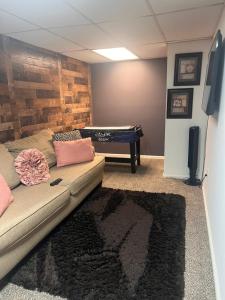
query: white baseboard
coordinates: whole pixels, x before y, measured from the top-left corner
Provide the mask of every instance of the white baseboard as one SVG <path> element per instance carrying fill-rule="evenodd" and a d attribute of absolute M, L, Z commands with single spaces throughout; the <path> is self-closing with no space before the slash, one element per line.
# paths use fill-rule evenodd
<path fill-rule="evenodd" d="M 179 179 L 184 180 L 188 178 L 188 176 L 186 175 L 182 175 L 172 174 L 168 174 L 164 172 L 163 175 L 163 177 L 168 178 Z"/>
<path fill-rule="evenodd" d="M 216 263 L 215 254 L 213 244 L 212 234 L 210 222 L 208 210 L 206 198 L 206 194 L 204 184 L 203 185 L 202 189 L 203 193 L 203 197 L 205 210 L 207 226 L 209 241 L 210 250 L 212 263 L 214 280 L 215 285 L 216 299 L 218 300 L 222 300 L 221 294 L 220 292 L 220 288 L 218 275 Z"/>
<path fill-rule="evenodd" d="M 179 174 L 180 175 L 176 174 L 169 174 L 164 172 L 163 175 L 163 177 L 168 178 L 180 179 L 185 180 L 189 178 L 189 175 L 185 175 L 181 174 L 183 175 Z M 197 179 L 199 179 L 200 181 L 201 177 L 200 179 L 197 175 Z"/>
<path fill-rule="evenodd" d="M 128 158 L 131 156 L 128 154 L 119 154 L 115 153 L 117 154 L 113 153 L 102 153 L 96 152 L 97 155 L 109 156 L 114 157 L 121 157 Z M 141 158 L 157 159 L 164 159 L 164 156 L 160 156 L 148 155 L 141 155 Z"/>
<path fill-rule="evenodd" d="M 148 155 L 141 155 L 142 158 L 156 159 L 163 159 L 163 161 L 165 157 L 164 156 L 160 156 Z"/>

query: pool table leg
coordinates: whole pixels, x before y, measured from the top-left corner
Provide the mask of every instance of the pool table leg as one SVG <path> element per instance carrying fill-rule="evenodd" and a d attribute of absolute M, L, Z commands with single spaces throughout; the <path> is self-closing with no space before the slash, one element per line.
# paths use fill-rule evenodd
<path fill-rule="evenodd" d="M 138 139 L 136 143 L 137 158 L 137 164 L 140 165 L 140 139 Z"/>
<path fill-rule="evenodd" d="M 132 173 L 136 173 L 136 153 L 135 153 L 136 151 L 136 147 L 135 143 L 130 143 L 130 151 L 131 167 L 131 171 Z"/>

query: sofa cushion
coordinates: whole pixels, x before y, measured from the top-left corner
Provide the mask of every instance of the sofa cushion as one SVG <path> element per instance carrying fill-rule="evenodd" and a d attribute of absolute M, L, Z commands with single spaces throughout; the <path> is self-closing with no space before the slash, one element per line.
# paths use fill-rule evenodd
<path fill-rule="evenodd" d="M 60 178 L 64 179 L 58 184 L 61 186 L 65 186 L 69 187 L 71 194 L 71 195 L 75 195 L 90 182 L 98 176 L 99 172 L 102 172 L 104 167 L 105 161 L 104 157 L 102 156 L 95 156 L 94 160 L 90 162 L 81 163 L 79 164 L 62 167 L 60 168 L 54 167 L 50 169 L 51 179 L 52 180 L 59 178 Z"/>
<path fill-rule="evenodd" d="M 35 148 L 42 152 L 45 156 L 47 160 L 50 167 L 56 164 L 56 159 L 54 149 L 52 143 L 52 139 L 53 131 L 49 129 L 45 130 L 42 130 L 38 133 L 28 137 L 5 143 L 5 145 L 15 158 L 16 158 L 19 153 L 23 150 L 33 148 Z"/>
<path fill-rule="evenodd" d="M 21 185 L 12 191 L 15 200 L 14 201 L 5 212 L 0 219 L 0 253 L 7 250 L 9 248 L 15 246 L 18 242 L 26 237 L 46 220 L 68 203 L 70 194 L 68 188 L 61 186 L 50 186 L 49 183 L 43 183 L 41 184 L 28 187 Z"/>
<path fill-rule="evenodd" d="M 19 185 L 20 184 L 20 180 L 18 175 L 16 172 L 14 165 L 14 160 L 13 156 L 9 153 L 8 149 L 2 144 L 0 144 L 0 156 L 1 160 L 0 165 L 0 173 L 2 174 L 10 188 L 12 189 Z"/>

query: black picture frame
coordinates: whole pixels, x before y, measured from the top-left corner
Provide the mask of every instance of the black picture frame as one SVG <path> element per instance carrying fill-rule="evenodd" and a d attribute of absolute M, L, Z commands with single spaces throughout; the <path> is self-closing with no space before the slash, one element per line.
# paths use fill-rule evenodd
<path fill-rule="evenodd" d="M 168 89 L 167 98 L 167 119 L 191 119 L 192 117 L 193 96 L 194 89 L 192 88 L 181 88 L 179 89 Z"/>
<path fill-rule="evenodd" d="M 188 53 L 176 54 L 175 57 L 174 81 L 174 86 L 182 86 L 199 85 L 200 83 L 201 76 L 202 58 L 202 52 L 197 52 L 193 53 Z"/>

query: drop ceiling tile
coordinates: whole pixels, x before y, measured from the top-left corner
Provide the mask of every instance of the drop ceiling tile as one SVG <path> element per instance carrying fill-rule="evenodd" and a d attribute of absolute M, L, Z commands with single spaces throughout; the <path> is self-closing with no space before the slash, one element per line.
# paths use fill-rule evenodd
<path fill-rule="evenodd" d="M 156 23 L 155 22 L 153 17 L 149 16 L 147 17 L 143 17 L 132 20 L 128 20 L 119 22 L 102 23 L 98 25 L 106 32 L 107 32 L 117 39 L 122 43 L 139 43 L 143 44 L 148 43 L 162 42 L 164 39 Z"/>
<path fill-rule="evenodd" d="M 139 45 L 129 47 L 129 51 L 130 50 L 140 58 L 143 59 L 161 58 L 167 56 L 167 45 L 164 43 L 160 43 L 158 44 Z"/>
<path fill-rule="evenodd" d="M 109 60 L 104 57 L 97 54 L 90 50 L 83 50 L 81 51 L 75 51 L 67 52 L 63 53 L 64 55 L 75 58 L 76 59 L 89 63 L 100 63 L 107 62 L 111 61 Z"/>
<path fill-rule="evenodd" d="M 8 35 L 14 38 L 30 44 L 50 50 L 58 52 L 81 49 L 82 48 L 78 46 L 72 42 L 68 41 L 49 32 L 44 30 L 35 30 L 37 31 L 19 32 L 21 33 L 10 34 Z"/>
<path fill-rule="evenodd" d="M 0 32 L 1 34 L 5 34 L 14 32 L 25 31 L 35 29 L 39 28 L 38 27 L 30 24 L 16 17 L 4 12 L 0 11 Z"/>
<path fill-rule="evenodd" d="M 65 37 L 76 43 L 83 46 L 85 48 L 92 49 L 107 48 L 116 47 L 120 46 L 120 43 L 116 42 L 105 33 L 96 26 L 94 25 L 84 25 L 80 26 L 77 26 L 58 28 L 51 29 L 51 31 L 56 33 L 63 37 Z"/>
<path fill-rule="evenodd" d="M 171 1 L 165 0 L 148 0 L 150 3 L 154 12 L 158 14 L 158 13 L 162 13 L 180 10 L 184 9 L 197 8 L 209 5 L 212 5 L 225 2 L 223 1 L 225 0 L 169 0 Z"/>
<path fill-rule="evenodd" d="M 168 41 L 191 39 L 204 37 L 208 37 L 212 36 L 216 28 L 217 23 L 219 19 L 221 12 L 223 6 L 217 4 L 217 6 L 201 8 L 179 12 L 176 12 L 157 16 L 158 21 Z"/>
<path fill-rule="evenodd" d="M 70 4 L 79 9 L 82 13 L 90 18 L 95 22 L 99 23 L 100 22 L 119 20 L 123 20 L 129 18 L 144 16 L 152 14 L 152 12 L 147 4 L 145 0 L 88 0 L 67 0 Z"/>
<path fill-rule="evenodd" d="M 72 25 L 88 24 L 90 22 L 68 5 L 61 0 L 16 0 L 0 0 L 0 8 L 12 13 L 33 23 L 46 28 L 51 27 L 69 26 Z"/>

